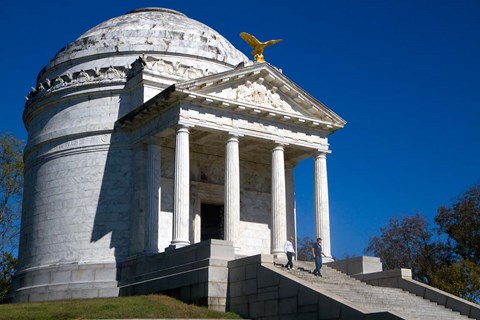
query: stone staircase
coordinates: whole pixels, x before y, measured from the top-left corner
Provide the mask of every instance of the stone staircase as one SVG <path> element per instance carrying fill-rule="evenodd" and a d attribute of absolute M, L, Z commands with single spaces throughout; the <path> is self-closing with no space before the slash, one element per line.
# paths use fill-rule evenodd
<path fill-rule="evenodd" d="M 313 262 L 295 261 L 293 270 L 288 270 L 283 267 L 287 261 L 277 260 L 274 265 L 282 269 L 292 275 L 302 279 L 335 295 L 349 301 L 353 304 L 365 310 L 372 312 L 378 312 L 387 311 L 392 313 L 403 319 L 420 319 L 425 320 L 429 319 L 442 320 L 468 319 L 470 318 L 450 309 L 397 288 L 379 287 L 366 284 L 330 267 L 323 265 L 322 270 L 323 277 L 317 277 L 313 275 L 312 271 L 315 267 Z"/>

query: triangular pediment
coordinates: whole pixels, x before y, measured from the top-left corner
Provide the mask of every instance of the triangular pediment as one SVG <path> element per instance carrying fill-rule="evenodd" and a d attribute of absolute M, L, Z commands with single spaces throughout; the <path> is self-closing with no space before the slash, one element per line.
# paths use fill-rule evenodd
<path fill-rule="evenodd" d="M 164 90 L 154 97 L 130 112 L 117 121 L 117 126 L 126 127 L 132 126 L 161 113 L 172 105 L 181 101 L 185 101 L 210 108 L 220 109 L 225 112 L 233 112 L 263 118 L 268 118 L 269 122 L 289 123 L 310 129 L 316 129 L 328 134 L 344 127 L 347 122 L 288 78 L 278 69 L 266 63 L 253 63 L 252 65 L 237 67 L 236 69 L 174 84 Z"/>
<path fill-rule="evenodd" d="M 286 113 L 298 115 L 307 115 L 305 111 L 302 114 L 302 109 L 298 108 L 286 95 L 279 91 L 278 87 L 265 82 L 264 77 L 259 77 L 254 81 L 247 79 L 243 81 L 236 83 L 235 86 L 222 86 L 211 88 L 204 93 L 206 94 L 222 98 L 264 107 L 277 111 L 281 111 Z"/>
<path fill-rule="evenodd" d="M 176 84 L 176 90 L 183 90 L 187 93 L 211 100 L 219 99 L 227 103 L 231 103 L 248 108 L 257 108 L 261 113 L 283 117 L 288 117 L 297 119 L 299 123 L 303 122 L 327 128 L 329 132 L 337 130 L 347 124 L 344 120 L 318 100 L 314 98 L 285 76 L 276 68 L 266 63 L 256 63 L 250 66 L 238 68 L 234 70 Z"/>

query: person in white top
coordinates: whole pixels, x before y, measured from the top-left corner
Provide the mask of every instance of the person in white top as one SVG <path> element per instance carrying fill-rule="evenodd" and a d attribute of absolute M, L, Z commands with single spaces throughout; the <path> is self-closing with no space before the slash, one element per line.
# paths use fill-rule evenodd
<path fill-rule="evenodd" d="M 286 242 L 284 246 L 284 250 L 287 256 L 288 261 L 286 265 L 284 266 L 288 269 L 287 270 L 293 269 L 293 266 L 292 259 L 295 252 L 292 241 L 293 241 L 294 238 L 291 235 L 288 240 Z"/>

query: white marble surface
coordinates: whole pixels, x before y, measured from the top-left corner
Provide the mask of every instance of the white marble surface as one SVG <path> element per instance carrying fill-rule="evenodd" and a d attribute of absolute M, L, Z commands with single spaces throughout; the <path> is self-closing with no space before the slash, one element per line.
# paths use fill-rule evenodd
<path fill-rule="evenodd" d="M 326 160 L 326 153 L 320 152 L 314 157 L 314 185 L 315 217 L 315 225 L 316 237 L 322 237 L 322 248 L 327 260 L 332 258 L 331 252 L 330 231 L 329 206 L 328 187 Z"/>
<path fill-rule="evenodd" d="M 189 214 L 190 212 L 190 162 L 189 152 L 189 129 L 183 126 L 177 127 L 175 150 L 175 165 L 174 188 L 173 236 L 172 245 L 176 247 L 181 247 L 190 244 L 189 236 L 190 224 Z"/>
<path fill-rule="evenodd" d="M 284 153 L 284 149 L 283 145 L 277 145 L 272 151 L 272 206 L 272 210 L 271 214 L 272 218 L 272 254 L 279 256 L 284 254 L 284 245 L 287 238 L 286 231 L 286 195 L 285 176 Z"/>
<path fill-rule="evenodd" d="M 235 247 L 237 239 L 236 234 L 239 226 L 240 216 L 240 178 L 239 165 L 240 161 L 239 156 L 239 137 L 235 135 L 230 135 L 226 143 L 225 162 L 225 190 L 224 205 L 225 225 L 224 227 L 225 231 L 224 235 L 226 240 L 234 242 L 233 243 Z"/>
<path fill-rule="evenodd" d="M 20 270 L 41 269 L 52 265 L 62 269 L 74 264 L 120 263 L 130 257 L 148 252 L 163 251 L 172 243 L 181 246 L 199 241 L 201 226 L 200 213 L 201 203 L 225 205 L 228 224 L 226 236 L 233 241 L 238 254 L 281 252 L 287 236 L 296 234 L 293 165 L 316 151 L 328 152 L 328 135 L 345 124 L 344 120 L 292 82 L 272 65 L 247 63 L 245 68 L 234 69 L 245 57 L 224 38 L 207 26 L 174 12 L 162 10 L 146 10 L 111 19 L 88 31 L 57 54 L 41 73 L 28 98 L 24 115 L 29 142 L 25 152 L 25 185 L 19 258 Z M 329 239 L 326 163 L 321 160 L 316 171 L 318 233 Z M 281 157 L 272 157 L 270 150 L 278 143 L 285 146 Z M 238 143 L 225 139 L 229 132 L 241 136 Z M 174 83 L 174 92 L 156 95 Z M 175 133 L 178 125 L 190 127 L 189 132 L 184 128 Z"/>
<path fill-rule="evenodd" d="M 161 210 L 161 168 L 161 147 L 153 143 L 149 143 L 147 149 L 147 202 L 147 206 L 145 224 L 145 252 L 150 253 L 155 253 L 159 252 L 158 242 L 159 234 L 159 217 Z"/>

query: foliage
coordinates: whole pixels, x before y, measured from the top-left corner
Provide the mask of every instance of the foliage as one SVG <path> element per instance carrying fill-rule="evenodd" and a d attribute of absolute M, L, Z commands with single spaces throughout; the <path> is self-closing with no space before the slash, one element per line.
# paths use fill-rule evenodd
<path fill-rule="evenodd" d="M 461 196 L 457 200 L 451 207 L 442 206 L 438 209 L 438 213 L 435 220 L 439 227 L 440 231 L 448 235 L 449 243 L 453 248 L 454 252 L 464 259 L 480 264 L 480 185 L 476 185 L 471 188 Z"/>
<path fill-rule="evenodd" d="M 447 263 L 438 273 L 434 279 L 438 287 L 453 294 L 458 295 L 472 301 L 480 302 L 480 185 L 477 184 L 458 197 L 450 207 L 446 206 L 442 206 L 438 209 L 435 221 L 439 228 L 439 233 L 444 233 L 447 237 L 447 244 L 451 251 L 457 255 L 457 260 L 453 263 Z"/>
<path fill-rule="evenodd" d="M 207 309 L 208 308 L 187 304 L 180 301 L 164 295 L 150 295 L 146 296 L 138 296 L 114 298 L 57 301 L 51 302 L 11 304 L 0 305 L 0 320 L 7 319 L 53 319 L 57 320 L 66 319 L 124 319 L 155 318 L 159 319 L 174 318 L 181 318 L 186 319 L 191 318 L 242 319 L 236 314 L 231 312 L 225 313 Z"/>
<path fill-rule="evenodd" d="M 312 259 L 312 251 L 311 253 L 312 243 L 315 241 L 308 237 L 305 237 L 301 239 L 299 237 L 297 240 L 297 252 L 296 256 L 297 260 L 304 261 L 311 261 Z"/>
<path fill-rule="evenodd" d="M 451 264 L 446 264 L 433 275 L 432 285 L 440 289 L 471 301 L 480 301 L 480 266 L 470 261 L 461 259 Z"/>
<path fill-rule="evenodd" d="M 385 269 L 406 268 L 411 269 L 413 278 L 428 283 L 432 274 L 445 260 L 449 260 L 450 258 L 443 245 L 432 241 L 432 233 L 428 228 L 428 223 L 425 218 L 418 214 L 401 218 L 392 217 L 387 226 L 381 228 L 381 237 L 375 236 L 371 238 L 365 252 L 380 257 Z"/>
<path fill-rule="evenodd" d="M 4 298 L 9 287 L 10 281 L 16 266 L 16 261 L 13 256 L 13 252 L 17 249 L 19 232 L 20 216 L 21 211 L 20 206 L 23 188 L 23 165 L 22 156 L 24 144 L 12 135 L 8 134 L 0 134 L 0 255 L 2 258 L 0 265 L 0 301 Z"/>
<path fill-rule="evenodd" d="M 439 208 L 435 221 L 438 226 L 438 238 L 434 239 L 433 234 L 428 227 L 427 221 L 418 214 L 401 219 L 392 218 L 387 226 L 381 228 L 381 235 L 372 237 L 365 251 L 380 257 L 385 269 L 406 268 L 411 269 L 413 278 L 434 286 L 450 293 L 475 302 L 480 301 L 480 185 L 471 188 L 456 200 L 454 204 L 450 207 L 443 206 Z"/>
<path fill-rule="evenodd" d="M 1 257 L 0 266 L 0 303 L 7 296 L 11 281 L 16 268 L 17 263 L 17 259 L 10 253 L 4 252 Z"/>

